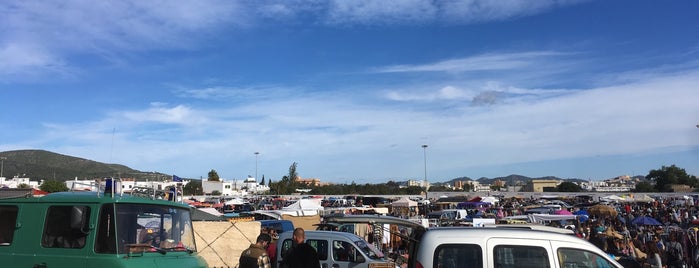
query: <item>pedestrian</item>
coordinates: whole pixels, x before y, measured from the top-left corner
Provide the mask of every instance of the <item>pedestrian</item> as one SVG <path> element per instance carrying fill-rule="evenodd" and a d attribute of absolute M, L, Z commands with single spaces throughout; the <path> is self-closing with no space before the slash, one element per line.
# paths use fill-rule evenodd
<path fill-rule="evenodd" d="M 282 264 L 282 268 L 320 268 L 320 263 L 317 251 L 311 246 L 305 242 L 305 232 L 303 228 L 296 228 L 293 232 L 292 238 L 294 243 L 292 247 L 287 252 L 283 257 Z"/>
<path fill-rule="evenodd" d="M 261 233 L 257 238 L 255 243 L 250 245 L 250 247 L 242 252 L 239 261 L 239 268 L 271 268 L 270 260 L 266 252 L 266 249 L 271 241 L 271 236 L 265 233 Z"/>
<path fill-rule="evenodd" d="M 666 253 L 667 255 L 667 268 L 680 268 L 684 267 L 684 257 L 682 245 L 678 241 L 677 233 L 673 232 L 670 235 L 670 241 L 667 245 Z"/>

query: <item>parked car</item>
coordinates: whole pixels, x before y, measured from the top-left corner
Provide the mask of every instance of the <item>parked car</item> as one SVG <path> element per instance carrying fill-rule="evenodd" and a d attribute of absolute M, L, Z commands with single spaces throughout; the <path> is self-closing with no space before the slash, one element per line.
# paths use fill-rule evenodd
<path fill-rule="evenodd" d="M 333 231 L 305 231 L 306 242 L 317 250 L 321 267 L 344 268 L 357 267 L 355 268 L 385 267 L 391 263 L 384 258 L 382 253 L 362 238 L 354 234 L 345 232 Z M 277 260 L 276 267 L 282 267 L 283 258 L 294 243 L 292 239 L 293 232 L 286 232 L 281 234 L 277 243 Z"/>

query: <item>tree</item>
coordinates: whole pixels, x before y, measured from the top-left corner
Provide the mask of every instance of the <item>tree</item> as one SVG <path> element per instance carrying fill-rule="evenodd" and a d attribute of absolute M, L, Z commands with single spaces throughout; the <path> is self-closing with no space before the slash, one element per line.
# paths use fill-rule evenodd
<path fill-rule="evenodd" d="M 260 185 L 265 185 L 265 178 L 263 174 L 262 179 Z"/>
<path fill-rule="evenodd" d="M 582 189 L 579 185 L 573 182 L 569 182 L 565 181 L 567 182 L 563 182 L 556 187 L 556 191 L 559 192 L 580 192 Z"/>
<path fill-rule="evenodd" d="M 220 181 L 220 178 L 216 171 L 213 168 L 208 174 L 208 181 Z"/>
<path fill-rule="evenodd" d="M 646 179 L 651 180 L 655 182 L 655 187 L 656 191 L 661 192 L 673 192 L 672 185 L 675 184 L 681 184 L 688 185 L 694 187 L 697 183 L 697 177 L 688 175 L 685 170 L 674 165 L 667 167 L 662 165 L 661 169 L 648 171 L 649 173 L 646 177 Z"/>
<path fill-rule="evenodd" d="M 202 184 L 201 180 L 191 180 L 190 182 L 186 184 L 183 188 L 183 194 L 186 195 L 199 195 L 202 191 Z"/>
<path fill-rule="evenodd" d="M 655 190 L 655 188 L 648 182 L 644 181 L 638 183 L 633 191 L 634 192 L 654 192 Z"/>
<path fill-rule="evenodd" d="M 17 188 L 22 189 L 30 189 L 31 187 L 30 185 L 23 183 L 22 183 L 18 185 Z"/>
<path fill-rule="evenodd" d="M 290 167 L 289 166 L 289 171 L 288 178 L 291 182 L 295 182 L 298 181 L 298 175 L 296 171 L 297 165 L 296 161 L 295 163 L 294 161 Z"/>
<path fill-rule="evenodd" d="M 70 189 L 64 184 L 66 183 L 55 180 L 45 180 L 40 186 L 40 190 L 51 193 L 56 192 L 67 191 Z"/>

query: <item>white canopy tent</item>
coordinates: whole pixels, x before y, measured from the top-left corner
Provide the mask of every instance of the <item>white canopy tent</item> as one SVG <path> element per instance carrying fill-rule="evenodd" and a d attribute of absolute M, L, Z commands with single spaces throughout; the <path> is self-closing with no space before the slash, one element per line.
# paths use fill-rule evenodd
<path fill-rule="evenodd" d="M 391 206 L 394 207 L 417 207 L 417 202 L 409 199 L 410 198 L 404 197 L 402 197 L 402 198 L 398 200 L 391 203 Z"/>

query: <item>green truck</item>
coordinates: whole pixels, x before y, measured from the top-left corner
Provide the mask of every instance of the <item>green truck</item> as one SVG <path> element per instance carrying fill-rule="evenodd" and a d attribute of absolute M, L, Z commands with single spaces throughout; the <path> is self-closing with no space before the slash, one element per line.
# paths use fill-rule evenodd
<path fill-rule="evenodd" d="M 95 191 L 73 191 L 53 193 L 40 197 L 32 196 L 31 192 L 24 193 L 20 190 L 0 190 L 0 266 L 6 267 L 61 268 L 96 267 L 105 268 L 128 267 L 167 267 L 200 268 L 208 267 L 206 262 L 198 255 L 193 227 L 190 215 L 191 208 L 185 204 L 156 198 L 156 194 L 142 196 L 116 193 L 108 185 L 105 190 Z"/>

